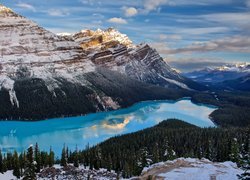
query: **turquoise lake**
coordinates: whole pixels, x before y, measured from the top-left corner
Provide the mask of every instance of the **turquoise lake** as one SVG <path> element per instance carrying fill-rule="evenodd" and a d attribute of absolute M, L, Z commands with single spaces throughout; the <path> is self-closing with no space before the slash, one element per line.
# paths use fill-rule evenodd
<path fill-rule="evenodd" d="M 41 150 L 49 150 L 51 145 L 57 156 L 60 156 L 61 150 L 64 144 L 73 150 L 77 147 L 80 149 L 84 149 L 88 143 L 91 146 L 101 142 L 111 137 L 118 135 L 134 132 L 146 128 L 151 127 L 166 119 L 172 118 L 176 118 L 201 127 L 212 127 L 216 125 L 209 119 L 209 115 L 217 108 L 210 106 L 193 104 L 190 99 L 182 99 L 177 101 L 148 101 L 139 103 L 127 108 L 114 111 L 91 114 L 84 116 L 64 118 L 59 118 L 34 122 L 0 121 L 0 149 L 4 152 L 16 150 L 20 152 L 28 147 L 32 144 L 38 143 Z"/>

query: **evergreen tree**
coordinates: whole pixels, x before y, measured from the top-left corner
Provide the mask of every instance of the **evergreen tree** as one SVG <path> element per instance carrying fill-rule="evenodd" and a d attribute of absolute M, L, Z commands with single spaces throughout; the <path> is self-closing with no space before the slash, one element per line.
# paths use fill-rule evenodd
<path fill-rule="evenodd" d="M 5 156 L 3 158 L 2 171 L 5 172 L 8 170 L 7 167 L 7 160 Z"/>
<path fill-rule="evenodd" d="M 236 138 L 233 138 L 232 142 L 231 140 L 231 152 L 229 156 L 230 156 L 230 160 L 234 162 L 239 163 L 240 159 L 240 151 L 238 143 Z"/>
<path fill-rule="evenodd" d="M 35 180 L 36 178 L 35 169 L 35 165 L 33 152 L 33 148 L 31 145 L 28 149 L 27 153 L 26 168 L 24 172 L 24 176 L 23 180 Z"/>
<path fill-rule="evenodd" d="M 21 176 L 20 166 L 18 153 L 15 151 L 13 157 L 13 175 L 17 177 L 18 178 L 22 177 Z"/>
<path fill-rule="evenodd" d="M 66 151 L 66 159 L 70 158 L 69 157 L 69 150 L 67 146 Z"/>
<path fill-rule="evenodd" d="M 55 162 L 53 161 L 55 161 L 55 157 L 53 156 L 55 156 L 53 150 L 52 152 L 52 147 L 50 147 L 49 159 L 48 157 L 49 161 L 48 163 L 50 168 L 51 167 L 53 166 Z"/>
<path fill-rule="evenodd" d="M 66 167 L 67 165 L 66 153 L 65 144 L 62 151 L 61 158 L 60 165 Z"/>
<path fill-rule="evenodd" d="M 3 158 L 1 150 L 0 151 L 0 173 L 3 173 Z"/>
<path fill-rule="evenodd" d="M 207 146 L 208 144 L 208 146 L 206 154 L 206 156 L 209 160 L 214 161 L 216 159 L 217 155 L 217 153 L 216 148 L 214 144 L 213 139 L 209 139 L 208 142 Z"/>
<path fill-rule="evenodd" d="M 159 148 L 159 144 L 156 142 L 153 148 L 153 162 L 155 163 L 159 162 L 160 158 Z"/>
<path fill-rule="evenodd" d="M 36 143 L 34 152 L 36 165 L 36 173 L 39 173 L 41 168 L 41 154 L 37 143 Z"/>
<path fill-rule="evenodd" d="M 108 155 L 107 168 L 108 171 L 111 171 L 113 167 L 111 155 L 109 153 Z"/>
<path fill-rule="evenodd" d="M 13 161 L 12 154 L 9 152 L 7 152 L 7 159 L 6 160 L 7 170 L 12 170 L 13 168 Z"/>
<path fill-rule="evenodd" d="M 23 176 L 23 171 L 26 167 L 26 153 L 24 152 L 22 153 L 20 153 L 19 157 L 20 171 L 21 176 Z"/>
<path fill-rule="evenodd" d="M 78 152 L 77 146 L 76 145 L 76 149 L 74 153 L 73 154 L 73 161 L 74 167 L 79 167 L 79 163 Z"/>
<path fill-rule="evenodd" d="M 169 141 L 165 141 L 164 146 L 164 150 L 165 148 L 163 156 L 164 158 L 163 159 L 164 161 L 169 160 L 173 160 L 176 156 L 174 155 L 176 155 L 175 151 L 171 148 L 168 142 Z"/>
<path fill-rule="evenodd" d="M 42 168 L 46 168 L 47 167 L 49 163 L 47 162 L 49 161 L 48 158 L 48 153 L 43 151 L 41 153 L 41 164 Z"/>
<path fill-rule="evenodd" d="M 137 166 L 141 169 L 145 168 L 143 167 L 148 167 L 152 162 L 151 158 L 150 158 L 148 150 L 146 148 L 142 148 L 139 152 L 137 164 Z"/>
<path fill-rule="evenodd" d="M 96 164 L 95 169 L 98 169 L 102 167 L 102 152 L 101 147 L 97 145 L 95 151 L 96 160 Z"/>
<path fill-rule="evenodd" d="M 241 180 L 249 180 L 250 178 L 250 138 L 249 141 L 247 141 L 244 145 L 243 143 L 243 148 L 240 161 L 240 166 L 243 170 L 244 172 L 240 175 L 238 175 L 238 178 Z M 248 136 L 250 136 L 249 133 Z"/>

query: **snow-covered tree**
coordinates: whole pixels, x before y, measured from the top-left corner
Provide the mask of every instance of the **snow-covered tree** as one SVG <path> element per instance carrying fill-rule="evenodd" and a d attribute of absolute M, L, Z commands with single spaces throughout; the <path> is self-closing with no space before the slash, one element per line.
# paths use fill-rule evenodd
<path fill-rule="evenodd" d="M 28 149 L 26 157 L 27 157 L 26 164 L 26 168 L 24 172 L 24 175 L 23 180 L 35 180 L 36 178 L 35 170 L 36 162 L 34 160 L 33 146 L 31 145 Z"/>

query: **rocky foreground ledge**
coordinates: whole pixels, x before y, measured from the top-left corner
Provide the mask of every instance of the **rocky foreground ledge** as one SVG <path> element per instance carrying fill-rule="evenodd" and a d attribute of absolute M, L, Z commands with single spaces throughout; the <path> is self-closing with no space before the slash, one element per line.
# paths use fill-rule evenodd
<path fill-rule="evenodd" d="M 179 158 L 172 161 L 160 162 L 161 163 L 154 164 L 149 167 L 145 167 L 141 175 L 142 176 L 130 178 L 132 180 L 145 180 L 149 179 L 156 180 L 161 180 L 165 179 L 170 180 L 182 180 L 186 179 L 199 180 L 225 180 L 223 179 L 232 180 L 238 180 L 237 175 L 243 174 L 243 170 L 237 167 L 235 163 L 229 161 L 220 163 L 212 162 L 206 159 L 183 158 Z M 121 176 L 113 171 L 107 171 L 106 169 L 92 170 L 87 167 L 81 166 L 77 168 L 72 165 L 68 165 L 67 167 L 62 167 L 59 165 L 55 165 L 55 166 L 48 168 L 42 170 L 41 173 L 37 174 L 37 180 L 74 180 L 78 179 L 85 180 L 112 180 L 123 179 Z M 11 180 L 17 178 L 12 175 L 12 171 L 8 171 L 2 175 L 0 172 L 0 179 Z"/>

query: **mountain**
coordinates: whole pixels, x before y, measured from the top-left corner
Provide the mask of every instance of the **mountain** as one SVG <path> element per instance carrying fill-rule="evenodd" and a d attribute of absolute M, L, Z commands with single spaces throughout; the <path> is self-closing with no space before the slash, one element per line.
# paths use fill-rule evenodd
<path fill-rule="evenodd" d="M 250 74 L 247 75 L 236 79 L 231 80 L 227 80 L 216 84 L 217 87 L 230 90 L 237 90 L 246 91 L 250 91 Z"/>
<path fill-rule="evenodd" d="M 109 64 L 101 54 L 105 52 L 97 48 L 89 53 L 90 49 L 82 44 L 84 37 L 80 38 L 84 32 L 77 34 L 72 37 L 60 36 L 54 34 L 39 26 L 32 21 L 22 16 L 17 14 L 7 7 L 0 5 L 0 99 L 0 119 L 10 119 L 34 120 L 54 117 L 78 115 L 93 112 L 110 110 L 131 105 L 136 102 L 144 100 L 163 99 L 173 99 L 188 95 L 188 85 L 184 84 L 184 80 L 180 82 L 171 78 L 175 77 L 181 80 L 182 78 L 179 74 L 172 72 L 170 67 L 165 63 L 161 59 L 157 52 L 146 45 L 142 45 L 133 50 L 126 50 L 134 47 L 126 38 L 122 45 L 118 45 L 119 48 L 111 48 L 112 54 L 116 60 L 121 59 L 117 62 L 112 60 Z M 155 86 L 159 82 L 168 82 L 167 87 L 175 87 L 175 89 L 171 89 Z M 139 59 L 145 65 L 140 68 Z M 152 81 L 154 85 L 146 83 Z M 127 55 L 120 56 L 123 52 Z M 112 37 L 117 38 L 113 33 Z M 150 64 L 149 68 L 145 67 Z M 160 76 L 154 77 L 155 74 Z"/>
<path fill-rule="evenodd" d="M 156 50 L 152 48 L 147 44 L 134 45 L 130 39 L 124 34 L 122 34 L 118 31 L 112 28 L 108 28 L 110 29 L 104 30 L 97 29 L 96 31 L 90 30 L 84 30 L 78 33 L 69 36 L 82 47 L 87 55 L 95 65 L 103 67 L 116 71 L 134 79 L 144 82 L 165 87 L 176 88 L 180 88 L 189 90 L 191 89 L 204 90 L 203 86 L 192 81 L 186 78 L 178 73 L 173 69 L 164 61 Z"/>
<path fill-rule="evenodd" d="M 209 67 L 204 69 L 192 72 L 187 73 L 183 73 L 183 75 L 195 81 L 205 83 L 216 83 L 221 82 L 226 80 L 230 80 L 245 76 L 249 74 L 250 74 L 250 64 L 248 63 L 241 63 L 237 64 L 233 64 L 225 65 L 220 67 L 212 68 Z"/>

